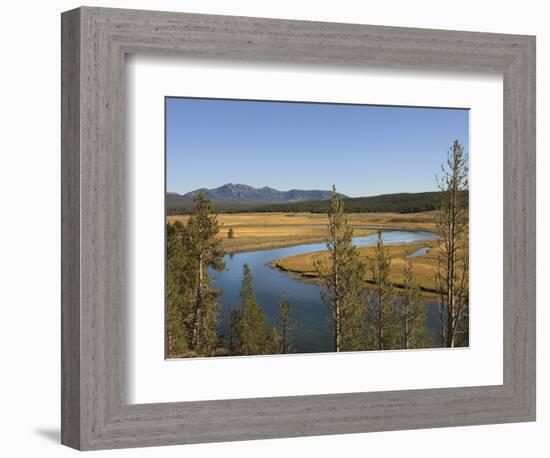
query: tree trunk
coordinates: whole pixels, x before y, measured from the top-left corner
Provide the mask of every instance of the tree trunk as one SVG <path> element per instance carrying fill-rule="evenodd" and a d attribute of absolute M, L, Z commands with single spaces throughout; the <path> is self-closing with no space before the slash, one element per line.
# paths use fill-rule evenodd
<path fill-rule="evenodd" d="M 405 349 L 409 349 L 409 327 L 408 304 L 408 300 L 405 300 L 403 304 L 404 309 L 404 313 L 403 313 L 405 318 L 404 327 L 404 345 Z"/>
<path fill-rule="evenodd" d="M 340 352 L 341 342 L 341 333 L 340 310 L 339 289 L 340 291 L 338 268 L 338 261 L 337 245 L 338 241 L 335 235 L 333 238 L 333 260 L 332 264 L 333 270 L 334 294 L 334 340 L 335 352 Z"/>
<path fill-rule="evenodd" d="M 197 296 L 196 294 L 195 313 L 193 331 L 193 348 L 195 351 L 199 350 L 202 342 L 201 334 L 203 305 L 202 295 L 203 273 L 203 259 L 202 254 L 199 257 L 198 275 Z"/>
<path fill-rule="evenodd" d="M 377 321 L 378 327 L 378 349 L 383 351 L 383 316 L 382 305 L 383 307 L 382 300 L 382 287 L 381 278 L 379 279 L 378 296 Z M 381 271 L 379 267 L 379 275 L 381 275 Z"/>

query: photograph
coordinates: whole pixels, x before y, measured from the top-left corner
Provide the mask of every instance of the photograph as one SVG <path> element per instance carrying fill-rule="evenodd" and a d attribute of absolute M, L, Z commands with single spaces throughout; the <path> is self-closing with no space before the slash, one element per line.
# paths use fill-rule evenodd
<path fill-rule="evenodd" d="M 198 98 L 166 96 L 165 101 L 165 353 L 166 359 L 428 349 L 469 348 L 469 110 L 465 108 L 367 105 L 363 104 Z"/>

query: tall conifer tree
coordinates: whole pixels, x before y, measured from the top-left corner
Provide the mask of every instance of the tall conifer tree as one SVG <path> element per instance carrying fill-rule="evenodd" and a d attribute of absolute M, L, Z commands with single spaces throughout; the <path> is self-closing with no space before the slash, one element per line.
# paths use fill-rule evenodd
<path fill-rule="evenodd" d="M 400 327 L 399 314 L 395 302 L 395 294 L 393 285 L 390 278 L 391 260 L 388 249 L 384 245 L 382 231 L 379 230 L 377 243 L 374 258 L 371 264 L 372 276 L 374 287 L 367 307 L 368 339 L 368 348 L 375 350 L 383 350 L 400 348 Z"/>
<path fill-rule="evenodd" d="M 228 347 L 230 354 L 235 355 L 241 354 L 242 343 L 241 340 L 241 322 L 242 317 L 241 310 L 235 309 L 230 309 L 229 332 Z"/>
<path fill-rule="evenodd" d="M 421 295 L 419 286 L 414 276 L 411 261 L 405 258 L 403 274 L 403 286 L 404 290 L 401 305 L 402 340 L 402 345 L 405 349 L 422 347 L 426 342 L 425 335 L 426 307 Z"/>
<path fill-rule="evenodd" d="M 172 224 L 166 224 L 166 299 L 167 303 L 166 352 L 169 357 L 181 357 L 186 355 L 189 351 L 188 338 L 187 319 L 190 313 L 194 295 L 194 279 L 192 275 L 191 263 L 182 244 L 182 236 L 185 228 L 179 221 Z"/>
<path fill-rule="evenodd" d="M 438 286 L 440 298 L 438 305 L 441 324 L 441 336 L 443 346 L 452 347 L 456 346 L 458 333 L 461 321 L 468 308 L 468 211 L 467 191 L 468 187 L 468 161 L 462 145 L 456 139 L 448 152 L 446 164 L 442 166 L 442 176 L 438 181 L 438 186 L 441 192 L 441 200 L 439 212 L 438 229 L 442 238 L 442 244 L 441 255 L 438 260 L 438 269 L 436 275 L 436 282 Z"/>
<path fill-rule="evenodd" d="M 279 353 L 284 354 L 291 353 L 293 350 L 293 338 L 292 334 L 294 326 L 294 323 L 291 318 L 291 309 L 290 304 L 286 296 L 284 294 L 281 300 L 278 317 L 277 330 L 279 341 Z"/>
<path fill-rule="evenodd" d="M 329 310 L 334 343 L 334 350 L 338 352 L 363 350 L 365 346 L 364 331 L 365 309 L 365 281 L 366 265 L 360 258 L 356 248 L 352 242 L 353 230 L 347 221 L 342 198 L 337 193 L 334 185 L 328 212 L 328 240 L 327 247 L 329 254 L 328 260 L 323 259 L 315 264 L 324 285 L 322 296 Z"/>
<path fill-rule="evenodd" d="M 240 328 L 240 350 L 243 355 L 256 355 L 265 353 L 267 344 L 266 341 L 266 320 L 263 312 L 259 304 L 257 303 L 253 287 L 253 280 L 251 270 L 246 262 L 243 266 L 243 275 L 240 294 L 242 301 Z"/>
<path fill-rule="evenodd" d="M 211 203 L 201 192 L 194 197 L 195 211 L 189 219 L 182 237 L 184 249 L 192 262 L 192 268 L 195 285 L 194 298 L 189 318 L 190 329 L 188 335 L 190 349 L 200 355 L 210 355 L 217 345 L 217 317 L 219 310 L 217 299 L 221 292 L 210 288 L 208 269 L 220 271 L 226 268 L 223 260 L 224 252 L 221 240 L 216 236 L 221 228 L 213 211 Z"/>

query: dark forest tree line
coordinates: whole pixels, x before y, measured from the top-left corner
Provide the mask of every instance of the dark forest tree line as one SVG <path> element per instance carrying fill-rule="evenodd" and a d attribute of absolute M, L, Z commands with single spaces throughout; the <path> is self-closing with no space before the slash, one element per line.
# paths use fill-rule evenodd
<path fill-rule="evenodd" d="M 431 192 L 386 194 L 377 196 L 359 197 L 343 197 L 347 213 L 391 212 L 405 214 L 436 210 L 440 207 L 440 191 Z M 311 200 L 288 203 L 254 203 L 223 201 L 215 201 L 211 203 L 218 213 L 275 212 L 286 212 L 295 213 L 299 212 L 320 213 L 327 213 L 331 200 Z M 191 214 L 194 210 L 193 202 L 187 201 L 178 202 L 170 200 L 166 202 L 168 215 Z M 467 192 L 462 195 L 467 203 L 468 197 Z"/>

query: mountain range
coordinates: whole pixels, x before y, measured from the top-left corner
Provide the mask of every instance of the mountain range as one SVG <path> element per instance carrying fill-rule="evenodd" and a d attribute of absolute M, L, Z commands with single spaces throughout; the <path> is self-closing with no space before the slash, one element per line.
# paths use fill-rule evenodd
<path fill-rule="evenodd" d="M 166 196 L 167 205 L 187 202 L 191 202 L 196 194 L 201 192 L 209 199 L 214 202 L 226 202 L 247 204 L 274 203 L 294 203 L 315 200 L 317 201 L 330 199 L 331 195 L 331 191 L 325 190 L 302 190 L 294 189 L 287 191 L 281 191 L 273 188 L 267 187 L 256 188 L 248 185 L 228 183 L 216 188 L 210 189 L 203 188 L 192 191 L 182 195 L 172 192 L 168 192 Z M 347 196 L 341 195 L 345 199 Z"/>
<path fill-rule="evenodd" d="M 181 214 L 192 213 L 194 208 L 193 198 L 198 192 L 202 192 L 207 198 L 211 200 L 215 211 L 223 213 L 258 212 L 298 212 L 327 213 L 331 191 L 319 190 L 299 190 L 281 191 L 268 187 L 256 188 L 246 185 L 229 183 L 217 188 L 209 189 L 204 188 L 195 190 L 182 195 L 171 192 L 166 193 L 166 214 Z M 418 193 L 399 193 L 350 198 L 344 195 L 340 195 L 345 201 L 346 211 L 353 213 L 382 212 L 411 213 L 434 210 L 440 206 L 441 192 L 420 192 Z M 464 190 L 467 199 L 468 192 Z"/>

